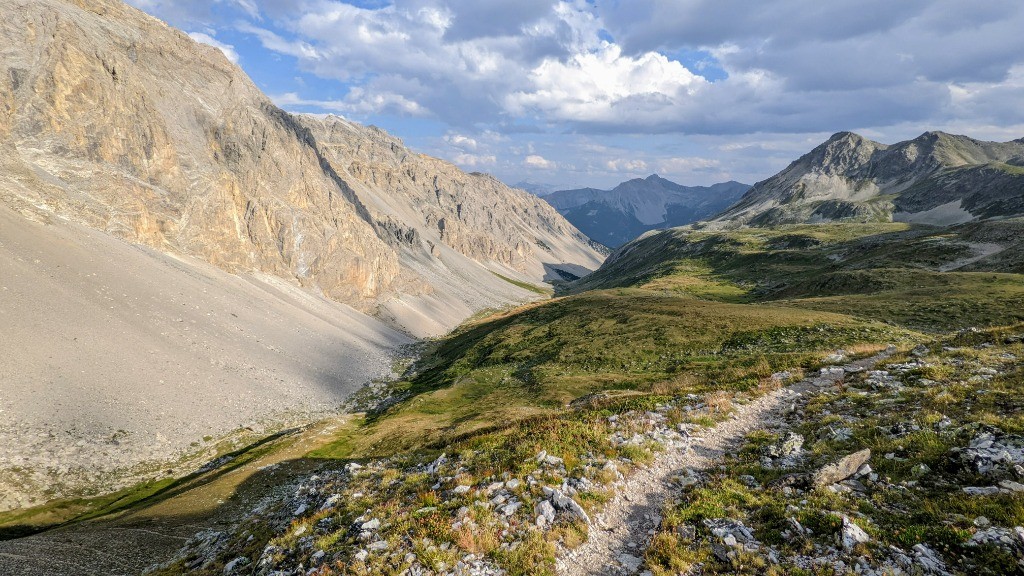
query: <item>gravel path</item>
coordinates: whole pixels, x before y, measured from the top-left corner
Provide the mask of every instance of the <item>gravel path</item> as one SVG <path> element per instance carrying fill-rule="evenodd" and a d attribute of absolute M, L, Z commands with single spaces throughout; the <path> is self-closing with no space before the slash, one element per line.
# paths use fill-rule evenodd
<path fill-rule="evenodd" d="M 576 550 L 560 550 L 557 567 L 559 575 L 566 576 L 635 574 L 642 564 L 643 550 L 660 524 L 663 503 L 681 490 L 671 480 L 687 469 L 698 473 L 715 465 L 727 451 L 734 448 L 746 435 L 755 430 L 775 427 L 781 424 L 781 416 L 800 398 L 835 384 L 847 373 L 868 369 L 893 354 L 891 350 L 821 373 L 765 395 L 755 401 L 737 408 L 731 418 L 714 427 L 703 430 L 659 454 L 652 465 L 634 473 L 619 486 L 616 495 L 601 513 L 594 516 L 589 540 Z"/>

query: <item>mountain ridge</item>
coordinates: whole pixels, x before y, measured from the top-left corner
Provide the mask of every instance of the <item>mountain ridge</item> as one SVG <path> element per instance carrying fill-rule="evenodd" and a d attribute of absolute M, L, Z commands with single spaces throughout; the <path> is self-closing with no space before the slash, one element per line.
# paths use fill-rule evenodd
<path fill-rule="evenodd" d="M 738 203 L 711 220 L 721 224 L 769 225 L 838 220 L 849 221 L 885 221 L 894 219 L 937 224 L 963 223 L 976 218 L 1024 214 L 1024 202 L 1018 198 L 1024 189 L 1024 177 L 1014 168 L 1024 164 L 1024 138 L 1005 142 L 988 142 L 937 131 L 928 131 L 913 139 L 889 145 L 873 141 L 851 132 L 839 132 L 773 176 L 756 184 Z"/>

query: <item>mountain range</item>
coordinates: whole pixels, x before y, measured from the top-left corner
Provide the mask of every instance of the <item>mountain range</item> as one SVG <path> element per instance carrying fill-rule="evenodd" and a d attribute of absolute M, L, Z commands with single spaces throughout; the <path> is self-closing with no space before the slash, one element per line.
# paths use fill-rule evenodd
<path fill-rule="evenodd" d="M 1024 213 L 1024 138 L 1004 143 L 979 141 L 972 138 L 940 132 L 927 132 L 914 139 L 889 145 L 879 143 L 850 132 L 839 132 L 776 175 L 756 184 L 737 204 L 714 219 L 718 224 L 747 224 L 756 226 L 833 221 L 899 221 L 944 225 L 962 223 L 981 218 L 1002 217 Z"/>
<path fill-rule="evenodd" d="M 654 174 L 642 179 L 638 178 L 624 182 L 610 190 L 587 188 L 556 191 L 543 196 L 544 200 L 589 237 L 609 247 L 617 247 L 651 230 L 681 226 L 711 217 L 732 206 L 751 186 L 732 181 L 705 187 L 682 186 Z"/>

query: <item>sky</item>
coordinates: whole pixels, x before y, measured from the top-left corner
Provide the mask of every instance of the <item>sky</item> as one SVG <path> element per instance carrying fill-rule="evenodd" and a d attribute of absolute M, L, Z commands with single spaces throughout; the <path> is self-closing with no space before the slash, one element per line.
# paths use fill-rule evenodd
<path fill-rule="evenodd" d="M 685 185 L 703 185 L 730 180 L 752 183 L 767 178 L 836 132 L 849 130 L 889 144 L 935 129 L 999 142 L 1024 137 L 1024 3 L 1019 0 L 827 0 L 243 0 L 128 0 L 131 4 L 216 47 L 238 64 L 277 105 L 291 112 L 329 113 L 386 129 L 416 151 L 447 159 L 465 170 L 491 173 L 509 184 L 527 182 L 556 188 L 603 187 L 655 173 Z"/>

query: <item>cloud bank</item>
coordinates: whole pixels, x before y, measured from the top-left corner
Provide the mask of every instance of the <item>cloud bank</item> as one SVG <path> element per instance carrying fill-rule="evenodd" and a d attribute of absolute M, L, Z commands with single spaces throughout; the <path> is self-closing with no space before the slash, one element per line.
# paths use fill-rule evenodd
<path fill-rule="evenodd" d="M 278 104 L 289 109 L 336 112 L 364 121 L 384 121 L 392 131 L 468 167 L 487 166 L 514 180 L 559 175 L 564 179 L 613 179 L 662 168 L 698 178 L 767 176 L 788 152 L 835 131 L 850 129 L 892 141 L 932 128 L 959 130 L 981 138 L 1015 133 L 1024 123 L 1024 4 L 1014 0 L 993 0 L 981 4 L 947 0 L 836 0 L 817 4 L 799 0 L 612 0 L 596 3 L 580 0 L 396 0 L 390 1 L 286 0 L 133 0 L 141 8 L 166 19 L 248 67 L 267 57 L 282 59 L 299 75 L 319 82 L 267 88 Z M 259 53 L 250 59 L 237 39 Z"/>

